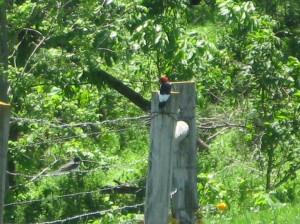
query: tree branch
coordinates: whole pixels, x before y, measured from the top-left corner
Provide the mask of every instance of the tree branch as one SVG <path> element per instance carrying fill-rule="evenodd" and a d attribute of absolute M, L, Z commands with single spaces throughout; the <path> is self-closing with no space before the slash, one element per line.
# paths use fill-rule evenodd
<path fill-rule="evenodd" d="M 151 106 L 151 105 L 150 101 L 144 98 L 139 94 L 126 85 L 121 81 L 114 77 L 110 74 L 100 69 L 94 69 L 96 70 L 91 70 L 89 73 L 85 72 L 85 75 L 89 78 L 92 83 L 92 84 L 96 84 L 99 85 L 104 82 L 106 84 L 117 91 L 133 103 L 144 111 L 149 111 Z"/>
<path fill-rule="evenodd" d="M 270 186 L 270 190 L 273 190 L 279 187 L 286 182 L 300 169 L 300 165 L 299 165 L 295 167 L 290 169 L 289 172 L 286 173 L 286 174 L 279 182 L 275 184 L 271 187 Z"/>

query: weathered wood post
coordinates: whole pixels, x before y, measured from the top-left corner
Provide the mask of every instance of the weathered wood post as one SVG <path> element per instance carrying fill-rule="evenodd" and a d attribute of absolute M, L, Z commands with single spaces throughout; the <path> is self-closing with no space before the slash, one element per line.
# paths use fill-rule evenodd
<path fill-rule="evenodd" d="M 174 90 L 180 92 L 179 100 L 178 104 L 179 108 L 178 120 L 186 122 L 190 128 L 188 134 L 173 150 L 173 159 L 172 182 L 172 188 L 175 193 L 172 196 L 172 210 L 174 217 L 179 224 L 193 224 L 196 220 L 200 221 L 195 213 L 199 209 L 197 191 L 197 161 L 196 138 L 196 124 L 195 120 L 196 98 L 195 82 L 176 82 L 172 84 Z"/>
<path fill-rule="evenodd" d="M 0 100 L 0 224 L 3 224 L 4 208 L 5 187 L 6 173 L 7 156 L 8 146 L 9 129 L 10 111 L 10 105 L 3 103 Z"/>
<path fill-rule="evenodd" d="M 152 115 L 150 132 L 150 148 L 148 166 L 145 212 L 145 224 L 167 224 L 170 205 L 170 200 L 172 169 L 172 150 L 174 147 L 174 137 L 177 118 L 178 107 L 177 105 L 179 93 L 171 93 L 170 97 L 166 106 L 161 112 L 158 107 L 159 103 L 157 91 L 152 93 L 151 108 L 151 113 Z"/>

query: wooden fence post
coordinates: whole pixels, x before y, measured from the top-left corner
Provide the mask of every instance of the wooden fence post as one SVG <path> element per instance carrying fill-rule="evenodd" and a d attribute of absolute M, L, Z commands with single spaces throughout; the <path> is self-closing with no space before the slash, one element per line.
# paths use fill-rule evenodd
<path fill-rule="evenodd" d="M 172 210 L 174 217 L 179 224 L 193 224 L 196 220 L 200 221 L 195 212 L 199 209 L 197 189 L 197 161 L 196 138 L 196 124 L 195 120 L 196 98 L 195 82 L 176 82 L 172 84 L 174 90 L 180 92 L 179 100 L 178 104 L 179 108 L 178 120 L 186 122 L 189 127 L 189 131 L 187 137 L 176 146 L 173 150 L 173 159 L 172 182 L 172 188 L 175 193 L 172 196 Z"/>
<path fill-rule="evenodd" d="M 5 190 L 6 170 L 7 158 L 8 144 L 9 130 L 10 110 L 10 105 L 3 103 L 0 100 L 0 224 L 3 224 L 4 214 L 4 204 Z"/>
<path fill-rule="evenodd" d="M 152 115 L 150 132 L 150 146 L 147 181 L 145 212 L 145 224 L 167 224 L 170 205 L 170 200 L 172 169 L 172 150 L 174 147 L 174 137 L 177 118 L 178 107 L 177 105 L 179 93 L 171 93 L 170 97 L 165 108 L 160 111 L 158 107 L 159 101 L 157 92 L 152 92 L 151 109 L 151 113 Z"/>

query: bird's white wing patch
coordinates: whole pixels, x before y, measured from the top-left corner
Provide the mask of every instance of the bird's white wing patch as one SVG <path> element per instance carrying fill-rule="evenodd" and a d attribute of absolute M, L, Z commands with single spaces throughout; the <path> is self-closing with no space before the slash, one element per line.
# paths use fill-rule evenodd
<path fill-rule="evenodd" d="M 170 95 L 166 95 L 158 93 L 159 97 L 159 102 L 164 102 L 168 100 Z"/>

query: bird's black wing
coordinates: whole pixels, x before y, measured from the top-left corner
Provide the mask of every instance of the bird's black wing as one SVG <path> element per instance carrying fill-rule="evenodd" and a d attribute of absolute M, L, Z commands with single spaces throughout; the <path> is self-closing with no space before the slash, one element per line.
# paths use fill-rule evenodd
<path fill-rule="evenodd" d="M 162 82 L 160 89 L 160 94 L 165 95 L 169 95 L 171 93 L 171 89 L 172 87 L 171 83 L 167 82 L 163 83 Z"/>

